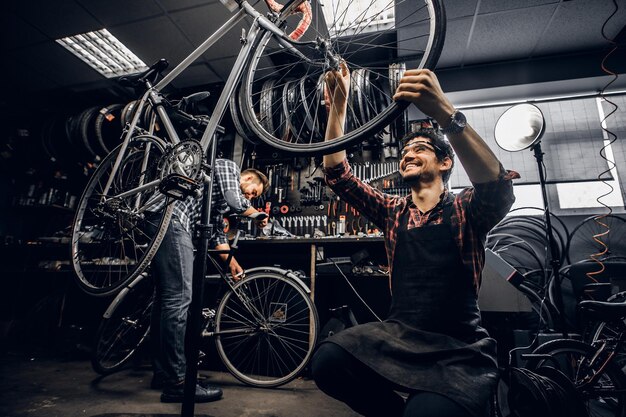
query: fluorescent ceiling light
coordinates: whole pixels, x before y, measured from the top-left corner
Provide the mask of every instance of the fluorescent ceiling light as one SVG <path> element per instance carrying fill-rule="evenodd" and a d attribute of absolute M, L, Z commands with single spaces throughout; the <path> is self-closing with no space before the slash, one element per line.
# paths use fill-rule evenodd
<path fill-rule="evenodd" d="M 136 73 L 147 69 L 147 65 L 142 61 L 132 52 L 106 29 L 80 34 L 56 40 L 56 42 L 63 46 L 71 52 L 107 78 L 116 77 Z"/>
<path fill-rule="evenodd" d="M 363 33 L 380 31 L 390 29 L 395 26 L 395 0 L 321 0 L 324 15 L 329 31 L 330 35 L 341 36 Z"/>

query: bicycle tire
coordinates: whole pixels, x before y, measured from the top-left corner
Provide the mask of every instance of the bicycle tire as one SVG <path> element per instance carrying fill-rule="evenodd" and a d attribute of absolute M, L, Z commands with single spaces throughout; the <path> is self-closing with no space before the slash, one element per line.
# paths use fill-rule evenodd
<path fill-rule="evenodd" d="M 585 334 L 590 337 L 589 342 L 592 343 L 603 339 L 619 337 L 619 333 L 626 333 L 626 320 L 618 320 L 614 321 L 606 321 L 592 322 L 591 326 L 591 330 Z M 623 369 L 626 364 L 626 349 L 622 344 L 620 349 L 615 356 L 615 360 L 619 367 Z M 615 294 L 608 298 L 606 302 L 618 303 L 622 303 L 626 302 L 626 290 Z"/>
<path fill-rule="evenodd" d="M 535 262 L 534 268 L 529 269 L 544 269 L 545 262 L 539 257 L 530 243 L 518 236 L 510 233 L 505 233 L 501 232 L 495 233 L 490 232 L 487 237 L 485 247 L 490 249 L 497 253 L 504 258 L 512 265 L 518 269 L 530 266 L 530 260 Z M 524 258 L 524 253 L 529 256 Z"/>
<path fill-rule="evenodd" d="M 583 387 L 580 380 L 585 377 L 590 370 L 585 367 L 587 359 L 593 357 L 596 351 L 593 347 L 581 341 L 569 339 L 560 339 L 547 342 L 538 347 L 532 354 L 548 355 L 552 358 L 534 358 L 528 360 L 526 367 L 531 370 L 535 370 L 543 366 L 552 366 L 564 373 L 572 382 L 583 399 L 590 417 L 601 416 L 608 416 L 623 417 L 626 410 L 626 400 L 624 390 L 626 386 L 626 379 L 621 370 L 613 360 L 609 361 L 606 367 L 600 370 L 601 374 L 597 383 L 590 387 Z M 622 393 L 611 393 L 611 390 L 620 390 Z M 558 355 L 560 355 L 558 359 L 553 359 Z"/>
<path fill-rule="evenodd" d="M 566 251 L 568 263 L 573 264 L 584 259 L 588 259 L 593 254 L 599 253 L 603 251 L 604 247 L 593 239 L 594 235 L 608 232 L 606 228 L 595 221 L 598 216 L 590 216 L 579 223 L 572 231 L 568 238 Z M 626 257 L 626 219 L 620 216 L 609 214 L 598 219 L 609 227 L 608 234 L 600 239 L 607 245 L 608 252 L 599 259 L 603 260 L 609 257 Z"/>
<path fill-rule="evenodd" d="M 112 104 L 99 110 L 94 122 L 96 135 L 99 144 L 106 154 L 110 153 L 121 141 L 123 138 L 123 130 L 124 126 L 121 120 L 121 113 L 125 106 L 122 104 Z"/>
<path fill-rule="evenodd" d="M 510 229 L 516 230 L 516 234 L 528 239 L 529 243 L 534 242 L 533 246 L 535 246 L 537 253 L 541 253 L 545 259 L 550 247 L 548 240 L 548 236 L 545 222 L 543 218 L 526 216 L 515 216 L 513 217 L 507 217 L 492 229 L 494 231 Z M 565 257 L 564 249 L 568 238 L 562 234 L 557 227 L 553 225 L 552 230 L 552 235 L 556 244 L 556 247 L 560 264 L 563 264 Z"/>
<path fill-rule="evenodd" d="M 548 301 L 528 285 L 522 284 L 519 287 L 520 292 L 526 296 L 531 303 L 532 313 L 536 315 L 539 320 L 537 323 L 536 330 L 541 331 L 551 330 L 554 329 L 554 314 Z"/>
<path fill-rule="evenodd" d="M 57 117 L 53 118 L 51 117 L 44 122 L 42 127 L 40 136 L 41 142 L 41 149 L 46 157 L 47 160 L 53 162 L 53 163 L 59 161 L 59 157 L 63 155 L 63 154 L 59 152 L 55 145 L 55 143 L 58 139 L 56 132 L 58 130 L 58 126 L 60 122 Z"/>
<path fill-rule="evenodd" d="M 139 101 L 138 100 L 134 100 L 127 103 L 122 110 L 121 115 L 121 123 L 125 128 L 125 126 L 130 124 L 135 111 L 135 107 L 136 107 Z"/>
<path fill-rule="evenodd" d="M 93 107 L 86 110 L 81 113 L 79 129 L 80 142 L 86 151 L 87 160 L 91 162 L 102 159 L 102 154 L 105 150 L 99 148 L 99 144 L 97 140 L 95 129 L 95 121 L 99 111 L 100 111 L 100 107 Z"/>
<path fill-rule="evenodd" d="M 73 266 L 79 287 L 90 295 L 101 296 L 109 295 L 121 288 L 145 270 L 156 252 L 165 233 L 173 212 L 173 204 L 166 204 L 165 208 L 153 218 L 147 218 L 139 212 L 143 203 L 151 197 L 147 193 L 115 200 L 108 200 L 108 204 L 101 204 L 101 198 L 106 181 L 110 177 L 112 168 L 121 147 L 120 145 L 102 161 L 89 181 L 80 199 L 72 227 L 72 236 L 71 253 Z M 145 183 L 159 176 L 157 164 L 163 150 L 158 138 L 147 135 L 143 135 L 133 139 L 129 144 L 124 159 L 112 184 L 109 195 L 116 195 L 124 191 L 136 187 L 141 176 L 141 160 L 145 155 L 147 144 L 151 144 L 148 156 L 149 162 L 144 174 Z"/>
<path fill-rule="evenodd" d="M 303 39 L 307 41 L 319 37 L 326 40 L 333 54 L 345 61 L 352 70 L 365 68 L 384 78 L 389 78 L 388 63 L 410 60 L 413 68 L 434 68 L 441 52 L 445 35 L 445 13 L 443 5 L 439 0 L 424 0 L 418 4 L 413 0 L 401 0 L 395 3 L 396 8 L 412 8 L 395 24 L 395 28 L 366 33 L 363 28 L 388 12 L 389 7 L 393 7 L 394 3 L 379 11 L 364 10 L 352 20 L 353 27 L 343 27 L 348 9 L 341 11 L 334 9 L 337 15 L 332 22 L 325 22 L 323 18 L 311 24 Z M 357 122 L 357 117 L 350 118 L 350 114 L 359 115 L 358 105 L 349 100 L 348 117 L 356 126 L 342 136 L 325 142 L 323 135 L 313 135 L 307 140 L 302 140 L 301 135 L 295 134 L 283 138 L 281 125 L 270 132 L 259 111 L 259 92 L 254 86 L 276 77 L 276 70 L 268 71 L 263 66 L 273 58 L 280 62 L 276 85 L 279 89 L 290 79 L 307 77 L 315 81 L 330 68 L 324 57 L 316 62 L 309 59 L 305 66 L 295 54 L 277 48 L 268 31 L 258 38 L 243 78 L 242 98 L 245 104 L 242 109 L 244 119 L 251 129 L 261 140 L 282 151 L 311 155 L 322 154 L 345 149 L 353 144 L 375 136 L 401 114 L 408 106 L 408 102 L 394 102 L 391 98 L 393 92 L 383 91 L 390 104 L 364 123 Z M 311 97 L 308 102 L 317 103 L 315 112 L 322 115 L 326 111 L 322 92 L 317 88 L 316 97 Z M 413 30 L 424 29 L 424 34 L 403 38 L 409 25 Z M 286 33 L 290 33 L 289 23 L 282 15 L 278 22 Z M 307 53 L 303 43 L 295 45 Z M 379 108 L 373 102 L 367 108 Z"/>
<path fill-rule="evenodd" d="M 216 345 L 219 355 L 227 369 L 240 381 L 256 387 L 276 387 L 289 382 L 298 376 L 308 363 L 316 344 L 319 326 L 317 311 L 312 301 L 300 284 L 280 274 L 271 272 L 258 272 L 250 275 L 234 286 L 234 291 L 227 293 L 220 302 L 216 315 Z M 246 328 L 246 333 L 237 332 Z"/>
<path fill-rule="evenodd" d="M 99 326 L 94 341 L 94 346 L 91 357 L 91 364 L 94 371 L 101 375 L 108 375 L 125 368 L 147 339 L 150 332 L 151 311 L 154 300 L 154 285 L 152 279 L 145 274 L 141 274 L 130 284 L 119 292 L 105 313 Z"/>
<path fill-rule="evenodd" d="M 557 224 L 561 228 L 558 232 L 564 234 L 564 236 L 568 236 L 569 232 L 568 228 L 562 219 L 557 215 L 551 212 L 550 211 L 550 216 L 551 222 L 553 226 Z M 512 217 L 516 217 L 517 215 L 512 216 L 513 213 L 524 210 L 531 210 L 538 211 L 545 218 L 545 208 L 536 207 L 532 206 L 521 206 L 510 210 L 508 216 Z M 535 217 L 535 215 L 527 215 L 530 216 Z"/>
<path fill-rule="evenodd" d="M 238 95 L 238 89 L 229 99 L 230 115 L 235 129 L 241 138 L 246 142 L 254 146 L 258 145 L 258 141 L 253 139 L 253 135 L 242 121 L 242 117 L 240 113 L 238 101 L 239 93 Z"/>

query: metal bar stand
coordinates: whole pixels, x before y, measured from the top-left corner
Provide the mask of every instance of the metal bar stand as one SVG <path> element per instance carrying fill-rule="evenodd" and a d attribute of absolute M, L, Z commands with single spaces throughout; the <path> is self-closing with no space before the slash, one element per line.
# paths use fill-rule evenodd
<path fill-rule="evenodd" d="M 555 300 L 555 305 L 559 313 L 559 323 L 561 327 L 561 331 L 564 338 L 568 338 L 567 325 L 564 312 L 563 297 L 562 297 L 560 272 L 561 264 L 556 241 L 554 237 L 550 214 L 549 206 L 546 188 L 546 182 L 545 173 L 543 165 L 543 153 L 541 147 L 541 141 L 539 141 L 530 148 L 534 151 L 534 156 L 537 162 L 541 189 L 545 212 L 544 213 L 546 225 L 546 231 L 550 252 L 550 262 L 552 270 L 552 275 L 556 285 L 554 286 Z"/>
<path fill-rule="evenodd" d="M 192 291 L 192 297 L 188 317 L 185 346 L 186 364 L 184 395 L 181 411 L 181 417 L 194 417 L 195 395 L 197 380 L 198 364 L 202 327 L 202 307 L 204 292 L 204 280 L 207 268 L 207 255 L 210 238 L 212 234 L 212 225 L 210 225 L 210 211 L 212 204 L 212 187 L 214 178 L 213 169 L 216 157 L 217 140 L 214 135 L 209 148 L 209 171 L 206 176 L 202 196 L 202 209 L 199 227 L 199 240 L 197 250 L 197 255 L 194 260 Z"/>

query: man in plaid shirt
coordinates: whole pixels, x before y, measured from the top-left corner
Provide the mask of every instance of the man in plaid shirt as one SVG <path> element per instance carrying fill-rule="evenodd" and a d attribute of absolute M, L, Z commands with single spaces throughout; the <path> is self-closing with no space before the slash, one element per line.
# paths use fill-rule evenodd
<path fill-rule="evenodd" d="M 151 384 L 153 388 L 163 388 L 161 402 L 182 402 L 184 379 L 186 367 L 184 345 L 188 310 L 191 300 L 193 269 L 193 245 L 192 241 L 195 224 L 199 221 L 202 207 L 201 200 L 190 196 L 182 201 L 175 201 L 173 215 L 163 240 L 152 262 L 152 267 L 156 288 L 156 296 L 153 306 L 151 326 L 152 330 L 154 375 Z M 267 190 L 269 182 L 266 176 L 256 169 L 247 169 L 242 172 L 234 162 L 223 159 L 217 159 L 213 167 L 214 175 L 210 221 L 214 228 L 214 234 L 211 238 L 211 246 L 220 250 L 229 250 L 229 245 L 224 229 L 224 215 L 230 213 L 248 216 L 258 212 L 250 203 L 250 200 L 260 196 Z M 197 384 L 195 402 L 213 401 L 222 397 L 221 388 Z M 229 265 L 232 277 L 236 280 L 240 279 L 243 273 L 243 269 L 233 256 Z M 155 212 L 164 208 L 165 201 L 151 209 Z M 267 223 L 267 219 L 258 222 L 259 226 L 263 226 Z M 228 254 L 220 254 L 223 260 L 227 260 Z"/>
<path fill-rule="evenodd" d="M 333 191 L 379 227 L 385 235 L 385 245 L 390 267 L 391 308 L 387 320 L 358 325 L 339 332 L 325 340 L 316 351 L 311 367 L 313 376 L 320 389 L 366 416 L 441 417 L 484 417 L 490 394 L 497 380 L 496 343 L 480 325 L 477 297 L 484 260 L 484 244 L 487 232 L 506 215 L 514 200 L 511 180 L 520 176 L 514 171 L 505 171 L 491 150 L 444 94 L 434 73 L 428 70 L 410 70 L 405 72 L 393 99 L 409 101 L 438 123 L 449 138 L 449 142 L 434 130 L 423 130 L 407 135 L 403 142 L 399 171 L 403 179 L 411 188 L 411 193 L 404 197 L 385 194 L 354 176 L 346 159 L 345 151 L 323 156 L 326 178 Z M 326 137 L 328 141 L 343 134 L 347 110 L 351 74 L 343 62 L 339 70 L 327 73 L 326 80 L 331 102 Z M 454 147 L 473 185 L 454 196 L 445 186 L 454 164 Z M 397 391 L 409 394 L 405 399 Z"/>

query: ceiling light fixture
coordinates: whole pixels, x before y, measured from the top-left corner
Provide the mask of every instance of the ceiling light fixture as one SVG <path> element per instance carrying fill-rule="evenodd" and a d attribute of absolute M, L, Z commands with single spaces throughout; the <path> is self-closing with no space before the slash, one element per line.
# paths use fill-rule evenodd
<path fill-rule="evenodd" d="M 116 77 L 136 73 L 147 69 L 147 65 L 106 29 L 76 35 L 55 40 L 60 44 L 107 78 Z"/>

